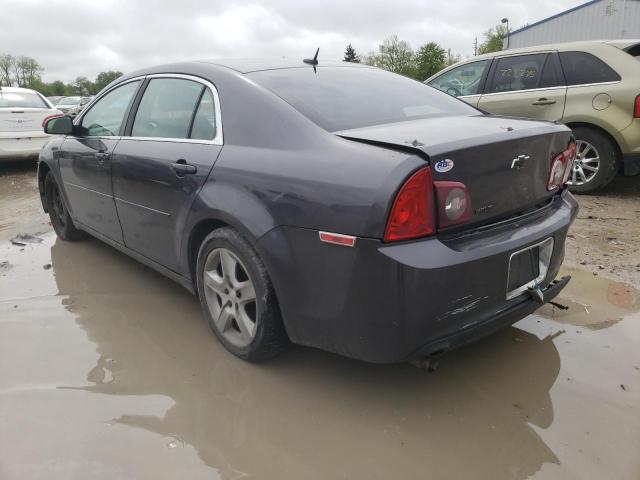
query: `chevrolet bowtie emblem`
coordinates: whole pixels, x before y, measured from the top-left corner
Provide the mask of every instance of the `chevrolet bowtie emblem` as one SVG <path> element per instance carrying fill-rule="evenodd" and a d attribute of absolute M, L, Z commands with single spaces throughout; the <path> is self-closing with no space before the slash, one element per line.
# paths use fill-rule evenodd
<path fill-rule="evenodd" d="M 515 158 L 512 160 L 511 169 L 515 169 L 518 170 L 523 167 L 526 161 L 530 159 L 530 155 L 519 155 L 519 156 Z"/>

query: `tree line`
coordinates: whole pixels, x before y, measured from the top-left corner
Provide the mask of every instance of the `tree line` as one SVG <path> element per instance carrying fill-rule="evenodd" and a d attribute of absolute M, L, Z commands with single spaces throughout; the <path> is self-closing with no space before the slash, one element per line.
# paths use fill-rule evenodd
<path fill-rule="evenodd" d="M 42 75 L 44 68 L 33 58 L 26 56 L 16 56 L 0 53 L 0 86 L 16 86 L 35 90 L 46 96 L 82 96 L 95 95 L 107 85 L 120 76 L 122 72 L 110 70 L 99 73 L 93 81 L 84 76 L 80 76 L 68 84 L 59 80 L 48 83 L 42 81 Z"/>
<path fill-rule="evenodd" d="M 409 43 L 402 40 L 395 34 L 388 37 L 379 45 L 377 50 L 363 56 L 359 55 L 351 44 L 346 47 L 343 61 L 358 63 L 363 63 L 385 69 L 417 80 L 423 81 L 446 67 L 461 60 L 461 56 L 457 54 L 452 54 L 436 42 L 428 42 L 414 51 Z M 502 24 L 484 33 L 484 40 L 478 49 L 478 55 L 502 50 L 502 40 L 507 31 Z"/>

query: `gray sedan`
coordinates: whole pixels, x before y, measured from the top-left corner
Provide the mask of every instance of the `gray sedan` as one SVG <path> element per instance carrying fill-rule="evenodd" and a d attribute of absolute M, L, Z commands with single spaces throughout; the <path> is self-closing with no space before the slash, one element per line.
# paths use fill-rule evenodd
<path fill-rule="evenodd" d="M 41 152 L 38 175 L 43 204 L 60 239 L 77 241 L 89 234 L 148 265 L 197 294 L 205 316 L 218 339 L 232 353 L 251 362 L 272 357 L 293 342 L 372 362 L 398 362 L 432 356 L 479 338 L 523 318 L 553 298 L 570 279 L 556 277 L 563 259 L 566 234 L 578 207 L 565 185 L 575 157 L 575 143 L 568 128 L 552 123 L 491 116 L 421 83 L 371 67 L 343 63 L 312 65 L 301 62 L 224 62 L 202 61 L 159 66 L 124 75 L 106 88 L 73 122 L 67 116 L 47 121 L 45 131 L 58 135 Z"/>

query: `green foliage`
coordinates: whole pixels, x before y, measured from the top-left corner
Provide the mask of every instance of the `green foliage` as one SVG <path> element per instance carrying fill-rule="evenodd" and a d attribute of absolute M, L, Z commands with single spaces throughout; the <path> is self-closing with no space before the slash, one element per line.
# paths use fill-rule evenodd
<path fill-rule="evenodd" d="M 493 28 L 489 29 L 488 31 L 484 33 L 485 40 L 482 43 L 478 48 L 478 54 L 483 54 L 495 52 L 503 50 L 503 40 L 507 34 L 507 29 L 505 25 L 500 24 Z"/>
<path fill-rule="evenodd" d="M 417 75 L 417 80 L 425 80 L 445 67 L 447 63 L 447 54 L 444 48 L 434 42 L 429 42 L 418 49 L 415 56 Z"/>
<path fill-rule="evenodd" d="M 99 73 L 94 82 L 85 77 L 77 77 L 72 83 L 66 84 L 59 80 L 48 83 L 43 82 L 41 78 L 44 69 L 34 58 L 22 56 L 15 56 L 8 54 L 0 54 L 0 86 L 16 86 L 33 89 L 47 96 L 87 96 L 96 94 L 114 80 L 121 76 L 122 72 L 111 70 Z"/>
<path fill-rule="evenodd" d="M 344 56 L 343 61 L 347 62 L 356 63 L 360 63 L 361 60 L 359 56 L 356 52 L 356 51 L 351 44 L 350 44 L 346 47 Z"/>
<path fill-rule="evenodd" d="M 398 36 L 394 34 L 386 38 L 378 48 L 378 52 L 372 52 L 366 59 L 365 63 L 413 78 L 417 78 L 417 66 L 414 57 L 415 55 L 408 42 L 400 40 Z"/>

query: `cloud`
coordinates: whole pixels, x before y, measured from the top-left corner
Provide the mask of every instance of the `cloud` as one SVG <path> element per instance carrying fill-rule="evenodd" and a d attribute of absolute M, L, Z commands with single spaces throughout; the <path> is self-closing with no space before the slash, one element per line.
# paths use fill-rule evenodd
<path fill-rule="evenodd" d="M 361 55 L 372 51 L 388 35 L 396 33 L 415 48 L 429 41 L 435 41 L 455 53 L 470 57 L 474 39 L 507 16 L 515 28 L 559 12 L 574 5 L 577 0 L 537 0 L 487 1 L 459 0 L 455 2 L 403 0 L 274 0 L 267 2 L 244 0 L 104 0 L 97 2 L 78 0 L 3 0 L 0 22 L 0 52 L 34 57 L 45 67 L 44 80 L 60 79 L 68 81 L 78 76 L 93 77 L 101 71 L 113 69 L 128 71 L 155 64 L 179 60 L 206 58 L 271 57 L 308 57 L 320 46 L 320 59 L 341 59 L 346 44 L 351 43 Z"/>

